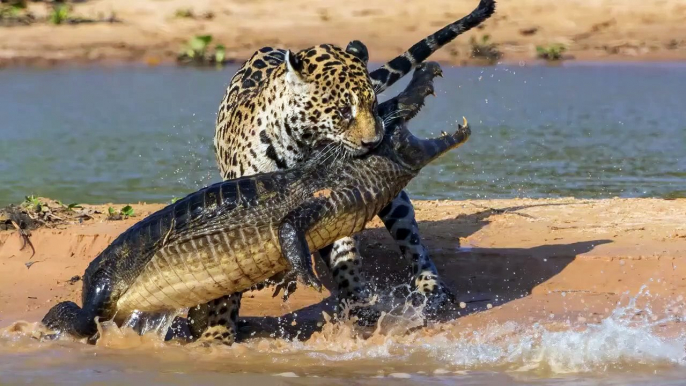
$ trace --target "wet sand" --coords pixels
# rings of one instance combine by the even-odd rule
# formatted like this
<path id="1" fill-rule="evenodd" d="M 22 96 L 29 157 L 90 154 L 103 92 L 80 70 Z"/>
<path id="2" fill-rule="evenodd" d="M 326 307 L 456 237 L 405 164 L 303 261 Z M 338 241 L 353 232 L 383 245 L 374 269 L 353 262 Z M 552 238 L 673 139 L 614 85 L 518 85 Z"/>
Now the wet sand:
<path id="1" fill-rule="evenodd" d="M 0 27 L 0 65 L 50 65 L 60 63 L 172 62 L 190 36 L 198 34 L 212 34 L 217 42 L 226 46 L 229 58 L 241 61 L 246 59 L 257 49 L 265 45 L 299 49 L 321 43 L 345 44 L 356 38 L 369 45 L 371 60 L 379 62 L 392 58 L 426 35 L 469 12 L 478 0 L 360 0 L 338 1 L 293 0 L 286 3 L 276 0 L 231 1 L 209 0 L 188 1 L 184 0 L 100 0 L 77 3 L 71 15 L 96 19 L 113 15 L 122 22 L 55 26 L 43 23 L 28 26 Z M 506 62 L 532 61 L 536 55 L 536 45 L 563 43 L 569 47 L 568 55 L 578 60 L 591 61 L 649 61 L 686 59 L 686 5 L 680 0 L 590 0 L 576 1 L 532 0 L 502 1 L 495 15 L 480 30 L 466 34 L 440 51 L 433 59 L 452 64 L 479 64 L 470 55 L 469 37 L 489 34 L 502 52 Z M 33 3 L 30 8 L 38 18 L 46 15 L 45 7 Z M 192 18 L 174 17 L 179 10 L 191 10 Z"/>
<path id="2" fill-rule="evenodd" d="M 458 314 L 473 314 L 457 321 L 464 325 L 492 322 L 545 320 L 550 313 L 596 322 L 606 316 L 625 291 L 635 295 L 643 285 L 655 296 L 664 299 L 678 299 L 686 294 L 686 200 L 635 199 L 582 200 L 576 199 L 518 199 L 474 201 L 420 201 L 416 203 L 422 233 L 442 275 L 458 296 L 463 308 L 457 308 Z M 83 223 L 34 230 L 31 239 L 37 252 L 33 258 L 29 247 L 20 252 L 21 242 L 16 232 L 0 231 L 0 328 L 20 319 L 37 322 L 57 301 L 72 300 L 80 303 L 81 282 L 70 283 L 70 278 L 82 274 L 88 263 L 120 233 L 146 215 L 162 207 L 158 204 L 133 205 L 137 216 L 125 220 L 109 221 L 101 214 Z M 384 228 L 375 220 L 362 235 L 362 253 L 367 263 L 365 270 L 381 287 L 401 284 L 408 268 Z M 314 323 L 321 320 L 321 311 L 328 309 L 324 301 L 330 293 L 299 288 L 287 303 L 271 298 L 271 290 L 250 293 L 244 301 L 241 315 L 248 318 L 281 316 L 300 309 L 300 322 Z M 94 208 L 106 213 L 107 205 Z M 330 279 L 323 273 L 325 284 Z M 34 262 L 28 269 L 26 262 Z"/>

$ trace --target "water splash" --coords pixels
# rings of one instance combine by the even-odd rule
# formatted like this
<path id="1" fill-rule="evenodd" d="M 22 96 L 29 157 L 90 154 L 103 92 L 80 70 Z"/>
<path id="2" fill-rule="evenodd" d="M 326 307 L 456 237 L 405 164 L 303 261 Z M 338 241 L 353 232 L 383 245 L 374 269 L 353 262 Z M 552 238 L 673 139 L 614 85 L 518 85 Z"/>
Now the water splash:
<path id="1" fill-rule="evenodd" d="M 466 330 L 460 320 L 413 330 L 408 333 L 408 328 L 416 327 L 417 319 L 387 312 L 371 334 L 361 334 L 351 321 L 325 324 L 306 340 L 264 337 L 252 338 L 230 347 L 203 347 L 197 344 L 165 343 L 154 329 L 141 337 L 130 328 L 118 328 L 110 323 L 102 323 L 102 337 L 95 349 L 112 348 L 130 360 L 131 348 L 137 355 L 148 352 L 142 361 L 150 360 L 149 350 L 165 349 L 164 366 L 183 372 L 193 372 L 199 369 L 228 372 L 237 371 L 276 374 L 288 372 L 295 368 L 307 368 L 310 375 L 337 373 L 375 375 L 383 368 L 386 373 L 437 374 L 467 371 L 490 371 L 513 372 L 547 376 L 563 374 L 603 374 L 609 371 L 654 371 L 658 369 L 686 369 L 686 337 L 680 324 L 683 318 L 682 302 L 677 299 L 659 312 L 649 307 L 654 298 L 644 288 L 635 297 L 626 297 L 607 317 L 594 324 L 579 319 L 556 322 L 547 320 L 529 324 L 515 322 L 493 323 Z M 18 322 L 0 332 L 0 351 L 40 350 L 55 343 L 36 341 L 37 324 Z M 668 327 L 678 328 L 678 334 L 665 334 Z M 639 299 L 649 304 L 639 307 Z M 118 360 L 110 354 L 106 360 Z"/>

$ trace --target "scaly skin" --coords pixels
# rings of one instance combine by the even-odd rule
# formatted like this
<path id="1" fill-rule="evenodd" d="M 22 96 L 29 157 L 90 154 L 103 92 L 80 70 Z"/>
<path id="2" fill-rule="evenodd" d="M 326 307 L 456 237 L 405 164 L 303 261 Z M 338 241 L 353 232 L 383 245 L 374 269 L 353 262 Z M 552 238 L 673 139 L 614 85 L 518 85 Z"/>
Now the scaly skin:
<path id="1" fill-rule="evenodd" d="M 328 159 L 326 150 L 301 167 L 279 172 L 261 174 L 213 184 L 178 201 L 144 219 L 123 233 L 89 265 L 83 277 L 82 308 L 72 302 L 62 302 L 52 308 L 42 321 L 49 328 L 79 337 L 94 337 L 97 332 L 95 317 L 105 320 L 113 319 L 120 325 L 133 311 L 150 312 L 171 311 L 207 302 L 223 295 L 243 291 L 278 274 L 289 271 L 297 276 L 306 284 L 322 288 L 311 267 L 310 251 L 320 249 L 343 237 L 354 235 L 402 190 L 421 168 L 442 154 L 466 141 L 470 133 L 468 126 L 461 126 L 455 134 L 427 140 L 416 139 L 407 129 L 401 116 L 396 118 L 380 145 L 372 153 L 353 159 Z M 417 106 L 421 104 L 400 100 L 400 106 Z M 425 73 L 432 78 L 434 63 Z"/>

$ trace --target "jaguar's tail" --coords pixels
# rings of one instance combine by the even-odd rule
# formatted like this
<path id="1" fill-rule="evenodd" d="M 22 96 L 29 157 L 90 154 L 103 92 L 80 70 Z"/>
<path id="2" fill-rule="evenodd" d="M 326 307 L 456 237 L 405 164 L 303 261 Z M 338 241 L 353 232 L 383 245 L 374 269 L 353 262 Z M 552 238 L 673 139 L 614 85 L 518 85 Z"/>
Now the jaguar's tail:
<path id="1" fill-rule="evenodd" d="M 444 27 L 438 31 L 415 44 L 408 50 L 387 63 L 380 68 L 369 73 L 376 93 L 380 93 L 395 83 L 399 79 L 407 74 L 417 65 L 425 60 L 436 51 L 454 39 L 461 34 L 477 26 L 490 17 L 495 12 L 495 0 L 480 0 L 479 5 L 468 15 Z"/>

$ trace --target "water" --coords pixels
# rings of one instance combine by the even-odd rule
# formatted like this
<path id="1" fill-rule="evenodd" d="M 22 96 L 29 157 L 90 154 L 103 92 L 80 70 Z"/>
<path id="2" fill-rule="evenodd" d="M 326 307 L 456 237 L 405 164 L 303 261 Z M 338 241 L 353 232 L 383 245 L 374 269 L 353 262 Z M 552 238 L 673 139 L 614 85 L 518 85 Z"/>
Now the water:
<path id="1" fill-rule="evenodd" d="M 437 98 L 429 98 L 426 108 L 411 122 L 411 129 L 423 137 L 453 129 L 464 114 L 473 126 L 473 136 L 465 146 L 430 165 L 408 187 L 416 199 L 456 199 L 569 196 L 591 198 L 614 197 L 686 197 L 686 93 L 686 65 L 644 64 L 638 65 L 573 65 L 558 67 L 528 67 L 444 68 L 445 77 L 436 80 Z M 174 68 L 119 67 L 113 68 L 10 69 L 0 70 L 0 205 L 17 202 L 28 194 L 48 196 L 67 202 L 164 202 L 219 180 L 212 149 L 216 109 L 235 67 L 230 66 L 221 71 Z M 393 96 L 407 80 L 382 95 L 382 99 Z"/>
<path id="2" fill-rule="evenodd" d="M 566 315 L 558 315 L 554 321 L 488 323 L 467 329 L 457 321 L 423 329 L 407 334 L 388 331 L 374 334 L 366 340 L 355 337 L 347 324 L 326 325 L 305 341 L 291 341 L 279 338 L 253 338 L 234 345 L 208 348 L 161 341 L 154 335 L 139 337 L 132 332 L 107 325 L 103 326 L 101 339 L 96 346 L 67 341 L 40 342 L 30 337 L 36 329 L 32 324 L 20 323 L 0 331 L 0 384 L 121 384 L 128 382 L 151 384 L 231 384 L 338 385 L 353 384 L 366 386 L 386 384 L 409 385 L 421 384 L 440 385 L 597 385 L 682 385 L 686 369 L 686 336 L 683 325 L 683 304 L 674 302 L 668 312 L 654 311 L 649 304 L 655 299 L 645 290 L 635 297 L 625 297 L 608 316 L 596 323 L 573 321 Z M 677 327 L 676 337 L 669 337 L 659 331 L 666 326 Z"/>

